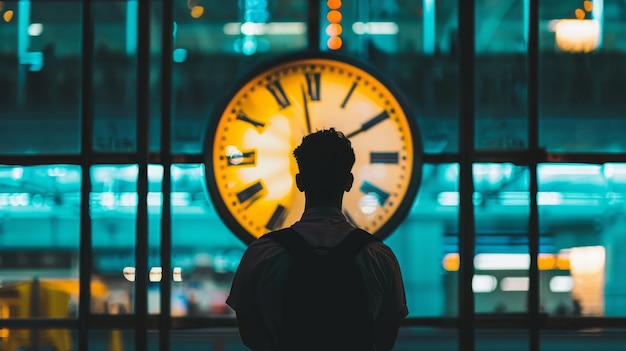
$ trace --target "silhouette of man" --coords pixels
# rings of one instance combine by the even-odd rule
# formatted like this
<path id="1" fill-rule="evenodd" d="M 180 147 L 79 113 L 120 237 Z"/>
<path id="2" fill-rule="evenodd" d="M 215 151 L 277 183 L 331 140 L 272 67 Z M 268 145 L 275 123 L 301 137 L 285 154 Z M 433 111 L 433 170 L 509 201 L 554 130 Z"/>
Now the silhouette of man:
<path id="1" fill-rule="evenodd" d="M 305 208 L 301 218 L 290 227 L 295 231 L 288 235 L 299 235 L 317 251 L 335 247 L 356 229 L 341 212 L 344 193 L 350 191 L 354 180 L 352 172 L 355 156 L 350 140 L 342 133 L 332 128 L 312 133 L 304 137 L 301 144 L 293 152 L 300 172 L 294 176 L 298 189 L 305 194 Z M 243 256 L 234 278 L 227 303 L 236 313 L 240 336 L 244 344 L 253 350 L 279 350 L 280 341 L 284 336 L 283 316 L 282 311 L 283 295 L 288 269 L 292 261 L 287 251 L 279 242 L 264 235 L 250 245 Z M 373 346 L 342 348 L 349 351 L 372 350 L 391 350 L 395 344 L 401 321 L 408 313 L 402 276 L 396 257 L 390 248 L 379 239 L 369 241 L 355 256 L 358 268 L 362 274 L 367 298 L 365 315 L 370 316 L 374 327 L 360 333 L 361 337 L 372 339 Z M 313 339 L 320 340 L 330 345 L 323 350 L 332 350 L 334 341 L 328 335 L 315 335 Z M 302 345 L 295 351 L 309 349 L 306 345 Z M 333 319 L 332 313 L 326 318 Z"/>

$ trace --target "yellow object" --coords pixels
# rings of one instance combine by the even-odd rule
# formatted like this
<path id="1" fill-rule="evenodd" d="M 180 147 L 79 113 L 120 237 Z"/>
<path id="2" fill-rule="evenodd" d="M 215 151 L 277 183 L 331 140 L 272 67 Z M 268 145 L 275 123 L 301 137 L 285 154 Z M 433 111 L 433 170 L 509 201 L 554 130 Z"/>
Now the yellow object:
<path id="1" fill-rule="evenodd" d="M 27 281 L 0 288 L 0 317 L 5 318 L 33 318 L 37 317 L 48 318 L 65 318 L 69 317 L 71 295 L 78 294 L 78 284 L 77 280 L 61 279 Z M 59 351 L 71 351 L 70 331 L 66 329 L 45 329 L 37 331 L 32 329 L 0 329 L 0 351 L 12 351 L 22 348 L 30 347 L 34 336 L 33 333 L 37 332 L 37 341 L 40 346 L 50 346 Z M 93 280 L 91 284 L 92 297 L 101 297 L 107 295 L 107 288 L 101 281 Z"/>
<path id="2" fill-rule="evenodd" d="M 355 179 L 353 189 L 344 196 L 343 211 L 354 224 L 381 237 L 388 235 L 406 214 L 414 200 L 421 176 L 421 142 L 414 115 L 407 109 L 398 91 L 384 81 L 383 76 L 364 64 L 333 53 L 308 53 L 287 55 L 274 61 L 268 66 L 256 68 L 248 79 L 241 81 L 236 89 L 217 110 L 207 131 L 206 154 L 207 185 L 218 212 L 233 231 L 247 243 L 271 230 L 287 226 L 299 219 L 304 208 L 304 196 L 296 187 L 294 177 L 298 167 L 291 152 L 309 132 L 332 127 L 345 133 L 351 141 L 356 155 L 356 162 L 353 169 Z"/>
<path id="3" fill-rule="evenodd" d="M 111 330 L 110 335 L 109 344 L 107 350 L 108 351 L 123 351 L 123 347 L 121 331 L 119 330 Z"/>

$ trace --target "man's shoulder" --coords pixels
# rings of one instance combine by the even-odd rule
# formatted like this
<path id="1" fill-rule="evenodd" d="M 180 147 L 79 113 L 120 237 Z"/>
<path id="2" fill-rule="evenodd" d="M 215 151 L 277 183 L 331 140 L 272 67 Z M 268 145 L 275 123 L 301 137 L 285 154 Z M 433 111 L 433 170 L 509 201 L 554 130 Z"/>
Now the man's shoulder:
<path id="1" fill-rule="evenodd" d="M 397 258 L 395 254 L 391 248 L 385 243 L 379 239 L 377 240 L 373 240 L 366 246 L 366 250 L 364 250 L 368 256 L 372 259 L 382 262 L 388 263 L 397 264 Z"/>
<path id="2" fill-rule="evenodd" d="M 247 248 L 245 254 L 252 262 L 259 263 L 266 260 L 271 258 L 283 252 L 284 252 L 284 248 L 275 240 L 271 239 L 271 236 L 268 236 L 269 233 L 267 233 L 252 242 Z"/>

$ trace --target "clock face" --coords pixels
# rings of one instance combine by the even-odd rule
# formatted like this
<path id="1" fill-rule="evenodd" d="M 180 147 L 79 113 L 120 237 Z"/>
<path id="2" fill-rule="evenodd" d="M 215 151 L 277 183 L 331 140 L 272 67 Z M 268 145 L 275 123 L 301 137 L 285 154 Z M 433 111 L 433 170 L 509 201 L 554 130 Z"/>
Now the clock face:
<path id="1" fill-rule="evenodd" d="M 382 238 L 391 233 L 406 215 L 414 200 L 421 177 L 421 159 L 422 147 L 416 123 L 397 91 L 370 67 L 339 55 L 328 53 L 308 53 L 285 56 L 255 69 L 228 96 L 212 117 L 205 143 L 206 175 L 207 187 L 219 215 L 233 232 L 247 244 L 267 232 L 289 226 L 301 218 L 305 201 L 304 194 L 297 189 L 294 178 L 298 168 L 292 152 L 306 134 L 322 129 L 334 128 L 344 133 L 352 142 L 356 158 L 353 173 L 355 178 L 352 190 L 344 194 L 343 212 L 354 225 Z"/>

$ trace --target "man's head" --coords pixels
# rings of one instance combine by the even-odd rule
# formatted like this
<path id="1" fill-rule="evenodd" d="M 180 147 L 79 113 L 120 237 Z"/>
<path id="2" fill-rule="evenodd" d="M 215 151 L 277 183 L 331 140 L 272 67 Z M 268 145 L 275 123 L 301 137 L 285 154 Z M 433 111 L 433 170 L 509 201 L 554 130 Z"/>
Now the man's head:
<path id="1" fill-rule="evenodd" d="M 299 168 L 299 174 L 295 176 L 298 188 L 306 193 L 308 198 L 312 195 L 321 200 L 326 201 L 335 200 L 337 196 L 341 197 L 344 191 L 349 191 L 352 185 L 353 177 L 351 171 L 355 161 L 355 155 L 349 139 L 345 137 L 343 133 L 331 128 L 314 132 L 304 137 L 300 146 L 296 147 L 293 152 Z"/>

